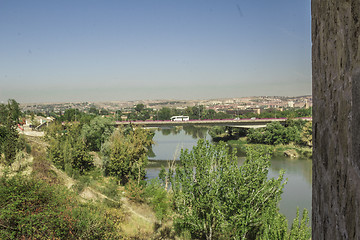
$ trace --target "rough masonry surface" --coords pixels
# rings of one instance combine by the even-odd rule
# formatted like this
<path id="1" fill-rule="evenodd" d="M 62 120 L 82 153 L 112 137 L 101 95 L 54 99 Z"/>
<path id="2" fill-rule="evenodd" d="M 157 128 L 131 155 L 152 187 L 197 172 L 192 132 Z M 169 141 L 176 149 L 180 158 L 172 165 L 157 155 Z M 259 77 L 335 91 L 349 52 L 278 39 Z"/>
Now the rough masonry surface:
<path id="1" fill-rule="evenodd" d="M 313 108 L 313 181 L 312 228 L 313 234 L 312 239 L 360 239 L 360 46 L 359 30 L 360 10 L 360 0 L 349 1 L 341 0 L 312 0 L 312 40 Z"/>

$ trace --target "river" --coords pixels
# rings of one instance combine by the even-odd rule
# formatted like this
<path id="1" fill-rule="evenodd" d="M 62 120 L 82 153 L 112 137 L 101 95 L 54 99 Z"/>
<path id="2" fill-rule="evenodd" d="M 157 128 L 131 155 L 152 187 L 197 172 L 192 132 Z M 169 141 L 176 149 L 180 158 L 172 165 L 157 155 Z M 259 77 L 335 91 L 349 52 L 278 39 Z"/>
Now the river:
<path id="1" fill-rule="evenodd" d="M 285 186 L 280 203 L 280 212 L 286 216 L 290 226 L 296 215 L 296 210 L 298 206 L 301 214 L 304 208 L 309 209 L 309 216 L 311 219 L 312 169 L 312 161 L 308 159 L 291 159 L 284 157 L 272 158 L 269 173 L 269 177 L 278 177 L 280 169 L 285 169 L 285 178 L 289 179 Z M 180 154 L 180 148 L 186 148 L 191 149 L 197 142 L 199 138 L 204 138 L 210 141 L 211 139 L 207 132 L 207 128 L 189 127 L 191 126 L 185 128 L 177 127 L 165 129 L 159 129 L 155 131 L 153 150 L 149 157 L 150 162 L 147 168 L 147 179 L 156 178 L 162 166 L 167 167 L 169 160 L 178 159 Z M 244 162 L 244 157 L 240 155 L 238 158 L 240 162 Z"/>

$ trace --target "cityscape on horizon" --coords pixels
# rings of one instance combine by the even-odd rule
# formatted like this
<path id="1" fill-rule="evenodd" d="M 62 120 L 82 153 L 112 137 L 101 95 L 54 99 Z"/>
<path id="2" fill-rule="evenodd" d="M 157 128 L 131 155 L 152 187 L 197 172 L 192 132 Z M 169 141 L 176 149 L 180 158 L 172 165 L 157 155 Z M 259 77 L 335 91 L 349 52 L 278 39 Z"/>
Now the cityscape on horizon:
<path id="1" fill-rule="evenodd" d="M 269 109 L 276 109 L 280 110 L 288 108 L 308 108 L 312 107 L 312 95 L 306 95 L 304 96 L 291 97 L 277 96 L 258 96 L 254 97 L 232 98 L 211 99 L 205 100 L 147 100 L 125 101 L 90 102 L 79 102 L 57 103 L 21 103 L 20 106 L 23 111 L 50 113 L 48 112 L 60 113 L 65 111 L 68 109 L 77 109 L 83 112 L 88 112 L 92 108 L 102 109 L 110 113 L 114 113 L 118 110 L 125 111 L 133 111 L 134 107 L 139 104 L 143 104 L 145 108 L 156 110 L 159 110 L 163 108 L 173 108 L 182 110 L 188 107 L 203 106 L 207 109 L 211 109 L 217 112 L 235 113 L 238 111 L 249 110 L 258 113 L 262 110 Z"/>

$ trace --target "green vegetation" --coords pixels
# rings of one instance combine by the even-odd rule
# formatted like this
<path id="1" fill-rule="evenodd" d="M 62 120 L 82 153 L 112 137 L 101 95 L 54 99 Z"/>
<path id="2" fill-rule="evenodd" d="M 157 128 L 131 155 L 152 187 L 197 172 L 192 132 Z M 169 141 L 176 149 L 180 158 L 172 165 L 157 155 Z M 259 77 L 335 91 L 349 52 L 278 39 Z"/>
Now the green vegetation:
<path id="1" fill-rule="evenodd" d="M 231 153 L 224 143 L 213 145 L 203 140 L 199 141 L 192 151 L 182 150 L 179 163 L 170 163 L 169 172 L 164 168 L 160 171 L 159 178 L 148 182 L 144 181 L 146 165 L 148 161 L 146 155 L 153 143 L 153 133 L 147 130 L 129 127 L 115 129 L 110 118 L 96 116 L 108 112 L 93 108 L 88 115 L 75 110 L 67 110 L 62 117 L 48 127 L 44 138 L 19 136 L 15 128 L 21 114 L 15 100 L 9 100 L 8 105 L 0 105 L 0 134 L 1 166 L 4 170 L 0 174 L 0 239 L 7 239 L 263 239 L 310 239 L 309 221 L 306 209 L 300 219 L 299 209 L 296 218 L 289 231 L 286 218 L 279 212 L 278 206 L 285 182 L 281 171 L 278 178 L 268 179 L 269 161 L 272 146 L 262 146 L 247 149 L 247 160 L 240 167 L 236 161 L 235 152 Z M 285 126 L 273 124 L 261 131 L 256 130 L 252 134 L 264 143 L 284 146 L 285 140 L 291 143 L 311 144 L 311 125 L 305 122 L 289 121 Z M 193 119 L 217 117 L 215 113 L 200 106 L 184 109 L 179 115 L 190 115 Z M 232 136 L 243 136 L 247 133 L 239 129 L 219 128 L 213 133 L 225 133 Z M 184 127 L 186 134 L 192 134 L 194 138 L 202 137 L 207 131 L 203 128 Z M 140 103 L 134 109 L 137 117 L 149 110 Z M 16 157 L 16 162 L 22 158 L 25 163 L 15 171 L 11 165 Z M 175 116 L 178 112 L 164 108 L 159 117 L 165 117 L 167 113 Z M 242 145 L 247 142 L 241 138 Z"/>
<path id="2" fill-rule="evenodd" d="M 94 168 L 93 160 L 91 156 L 87 150 L 86 146 L 81 137 L 80 132 L 80 125 L 76 123 L 65 125 L 55 123 L 50 127 L 48 128 L 46 137 L 49 142 L 49 146 L 47 150 L 48 158 L 51 161 L 59 168 L 67 172 L 70 176 L 77 172 L 83 174 L 88 171 Z"/>
<path id="3" fill-rule="evenodd" d="M 307 144 L 311 144 L 309 133 L 313 133 L 308 129 L 312 127 L 309 124 L 305 125 L 306 122 L 302 120 L 288 120 L 284 126 L 278 122 L 271 122 L 264 128 L 253 129 L 249 129 L 247 134 L 247 138 L 249 143 L 259 143 L 271 145 L 286 144 L 292 143 L 296 144 L 300 146 L 306 146 Z"/>
<path id="4" fill-rule="evenodd" d="M 97 205 L 89 203 L 84 205 L 77 200 L 75 195 L 63 187 L 55 185 L 50 185 L 43 181 L 28 177 L 17 175 L 10 177 L 5 175 L 0 178 L 0 204 L 2 209 L 0 215 L 0 239 L 106 239 L 118 237 L 115 225 L 111 218 L 107 214 L 107 210 Z"/>
<path id="5" fill-rule="evenodd" d="M 71 122 L 75 121 L 76 122 L 80 122 L 81 125 L 87 123 L 87 124 L 94 118 L 95 118 L 98 113 L 98 112 L 95 111 L 95 113 L 93 112 L 94 110 L 88 114 L 84 112 L 77 110 L 79 109 L 72 109 L 74 108 L 65 110 L 63 114 L 57 115 L 55 113 L 49 114 L 48 115 L 55 117 L 60 122 Z"/>
<path id="6" fill-rule="evenodd" d="M 112 120 L 107 118 L 104 118 L 100 116 L 98 116 L 91 120 L 89 124 L 86 124 L 82 127 L 81 134 L 89 150 L 94 151 L 100 151 L 101 147 L 101 146 L 109 137 L 112 133 L 114 129 L 114 125 Z"/>
<path id="7" fill-rule="evenodd" d="M 103 145 L 102 150 L 104 157 L 104 161 L 105 173 L 111 176 L 115 176 L 122 184 L 126 184 L 130 179 L 137 180 L 138 184 L 139 184 L 141 180 L 145 178 L 145 168 L 147 164 L 147 153 L 153 142 L 152 140 L 153 134 L 147 130 L 142 129 L 140 128 L 134 129 L 130 128 L 119 128 L 114 131 L 107 142 Z"/>
<path id="8" fill-rule="evenodd" d="M 238 139 L 241 137 L 246 136 L 248 130 L 244 128 L 238 128 L 223 126 L 214 126 L 209 129 L 209 134 L 215 142 L 223 141 L 234 140 Z"/>
<path id="9" fill-rule="evenodd" d="M 152 180 L 146 184 L 146 187 L 144 191 L 144 197 L 149 205 L 154 210 L 156 218 L 160 221 L 161 225 L 162 221 L 168 219 L 171 213 L 171 196 L 160 182 L 158 179 L 154 179 Z"/>
<path id="10" fill-rule="evenodd" d="M 0 104 L 0 163 L 3 159 L 7 165 L 11 165 L 14 161 L 18 151 L 24 149 L 25 145 L 23 139 L 19 138 L 19 135 L 17 131 L 17 124 L 19 123 L 21 114 L 18 103 L 14 99 L 10 99 L 7 104 Z"/>
<path id="11" fill-rule="evenodd" d="M 144 105 L 145 104 L 138 104 L 134 107 L 134 111 L 130 112 L 127 116 L 127 119 L 132 121 L 133 120 L 140 120 L 144 121 L 148 119 L 150 119 L 150 117 L 152 113 L 152 109 L 146 109 Z"/>
<path id="12" fill-rule="evenodd" d="M 176 169 L 176 173 L 172 180 L 172 185 L 175 213 L 174 226 L 177 232 L 190 235 L 191 239 L 310 239 L 310 233 L 307 218 L 307 212 L 304 210 L 303 220 L 300 225 L 293 224 L 292 230 L 288 234 L 286 218 L 279 213 L 278 205 L 284 184 L 283 179 L 284 172 L 280 172 L 278 179 L 267 179 L 270 155 L 267 148 L 248 149 L 247 159 L 241 167 L 237 165 L 235 153 L 229 154 L 225 144 L 212 145 L 202 140 L 190 152 L 186 150 L 181 153 L 180 164 Z M 297 232 L 297 238 L 292 237 L 292 232 Z"/>
<path id="13" fill-rule="evenodd" d="M 257 118 L 290 118 L 307 117 L 311 117 L 312 115 L 312 108 L 288 108 L 284 110 L 279 110 L 269 108 L 271 109 L 266 109 L 262 110 L 260 114 L 257 114 L 252 111 L 245 110 L 239 113 L 238 117 L 244 119 L 248 118 L 249 119 L 254 117 Z"/>
<path id="14" fill-rule="evenodd" d="M 142 104 L 137 104 L 131 112 L 127 114 L 127 119 L 132 121 L 139 120 L 150 120 L 148 119 L 157 120 L 169 120 L 173 116 L 184 115 L 189 116 L 190 120 L 209 119 L 227 119 L 235 117 L 231 114 L 227 114 L 223 112 L 217 112 L 211 109 L 207 109 L 202 105 L 190 107 L 183 109 L 164 107 L 158 110 L 155 110 L 147 108 Z"/>
<path id="15" fill-rule="evenodd" d="M 246 147 L 250 144 L 255 145 L 266 145 L 273 146 L 273 153 L 285 155 L 292 157 L 296 157 L 300 156 L 308 158 L 312 158 L 312 121 L 296 120 L 289 119 L 284 125 L 278 122 L 270 122 L 265 128 L 249 129 L 236 128 L 216 126 L 211 128 L 209 132 L 215 142 L 222 141 L 226 141 L 231 145 L 241 150 L 241 152 L 245 152 Z"/>

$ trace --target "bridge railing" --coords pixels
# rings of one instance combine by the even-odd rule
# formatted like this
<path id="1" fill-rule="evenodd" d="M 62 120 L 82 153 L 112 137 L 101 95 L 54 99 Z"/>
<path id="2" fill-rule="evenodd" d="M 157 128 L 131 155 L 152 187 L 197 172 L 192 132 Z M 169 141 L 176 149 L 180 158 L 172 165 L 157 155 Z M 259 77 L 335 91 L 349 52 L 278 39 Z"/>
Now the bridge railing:
<path id="1" fill-rule="evenodd" d="M 249 118 L 251 119 L 210 119 L 202 120 L 194 119 L 186 121 L 182 121 L 160 120 L 149 120 L 141 121 L 143 120 L 127 121 L 117 121 L 116 120 L 115 125 L 126 125 L 130 124 L 141 125 L 182 125 L 201 124 L 205 125 L 206 124 L 216 125 L 217 124 L 224 124 L 229 123 L 227 124 L 240 123 L 238 124 L 245 123 L 251 123 L 255 124 L 257 123 L 261 124 L 268 123 L 275 121 L 284 122 L 288 120 L 288 118 L 259 118 L 253 119 Z M 308 121 L 310 121 L 313 119 L 310 117 L 306 117 L 302 118 L 294 118 L 296 119 L 300 119 Z"/>

